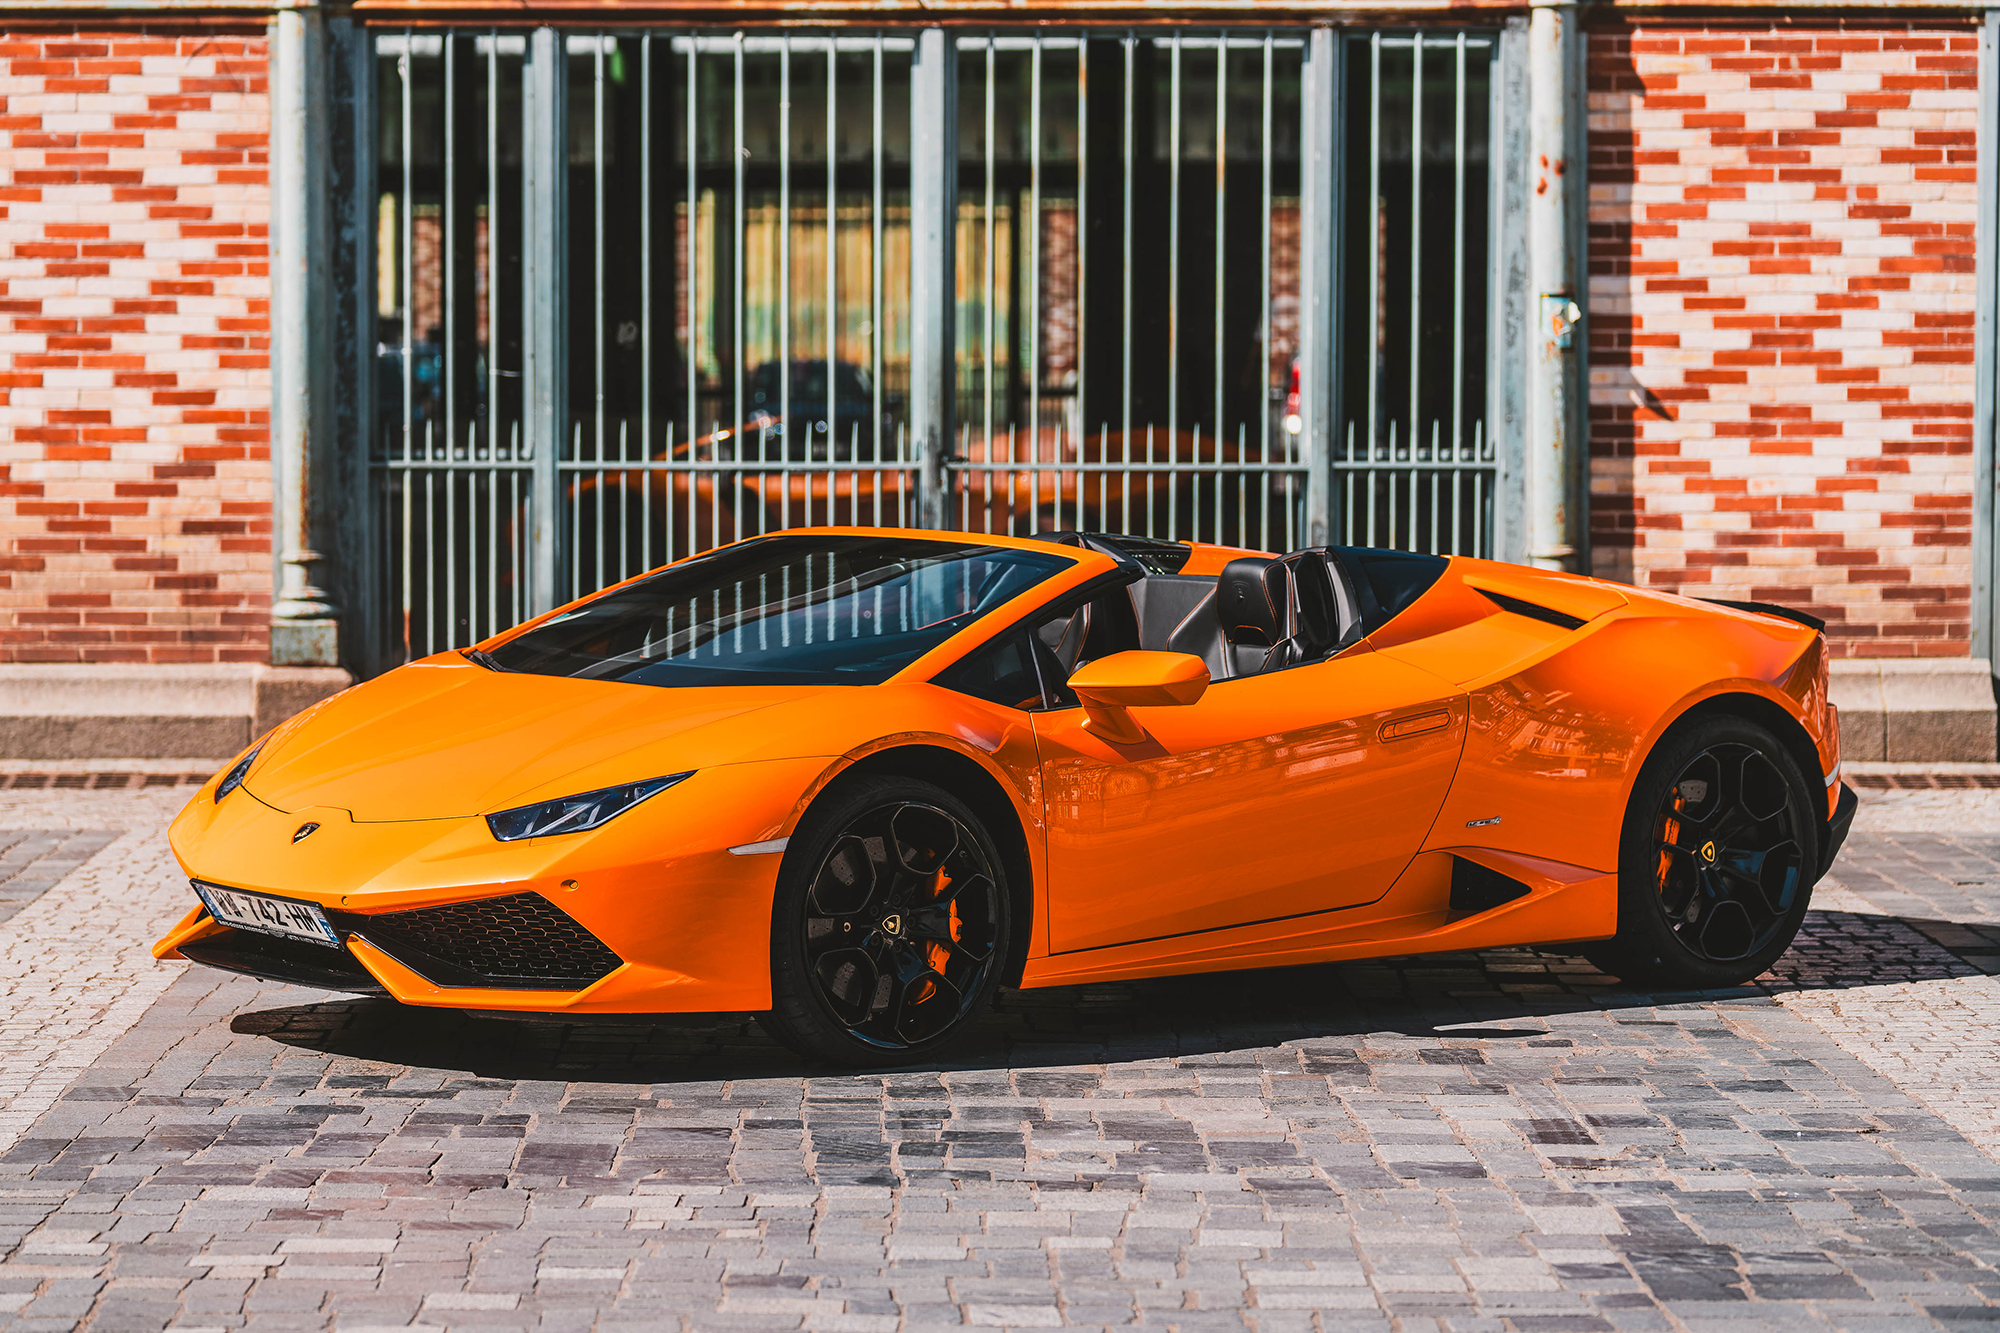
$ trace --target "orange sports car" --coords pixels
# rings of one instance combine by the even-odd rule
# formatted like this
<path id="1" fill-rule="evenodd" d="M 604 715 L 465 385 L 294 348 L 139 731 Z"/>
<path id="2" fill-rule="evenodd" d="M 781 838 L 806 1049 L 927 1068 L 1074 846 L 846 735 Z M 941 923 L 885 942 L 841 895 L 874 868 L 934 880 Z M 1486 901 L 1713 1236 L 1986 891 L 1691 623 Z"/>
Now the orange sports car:
<path id="1" fill-rule="evenodd" d="M 1758 974 L 1787 947 L 1851 820 L 1818 622 L 1775 606 L 1707 602 L 1481 560 L 1332 546 L 1283 555 L 1075 532 L 1020 539 L 908 530 L 811 528 L 750 539 L 630 579 L 474 646 L 414 662 L 326 701 L 271 732 L 206 785 L 173 824 L 171 840 L 200 900 L 155 952 L 280 981 L 483 1012 L 576 1015 L 755 1010 L 773 1034 L 807 1055 L 849 1065 L 909 1062 L 949 1042 L 999 989 L 1499 946 L 1571 941 L 1613 974 L 1681 988 L 1733 984 Z"/>

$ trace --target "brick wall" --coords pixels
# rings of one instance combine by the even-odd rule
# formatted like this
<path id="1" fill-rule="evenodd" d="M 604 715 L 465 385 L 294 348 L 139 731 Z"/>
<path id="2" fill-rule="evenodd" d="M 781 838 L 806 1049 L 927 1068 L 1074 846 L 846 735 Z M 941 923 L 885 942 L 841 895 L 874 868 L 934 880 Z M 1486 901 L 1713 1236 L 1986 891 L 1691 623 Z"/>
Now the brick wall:
<path id="1" fill-rule="evenodd" d="M 130 662 L 263 660 L 271 582 L 268 458 L 266 60 L 262 29 L 15 30 L 0 38 L 0 432 L 0 660 Z"/>
<path id="2" fill-rule="evenodd" d="M 1650 586 L 1790 603 L 1826 617 L 1838 651 L 1855 656 L 1965 655 L 1969 641 L 1976 37 L 1970 27 L 1878 28 L 1832 25 L 1774 30 L 1664 25 L 1590 35 L 1591 504 L 1596 572 Z"/>

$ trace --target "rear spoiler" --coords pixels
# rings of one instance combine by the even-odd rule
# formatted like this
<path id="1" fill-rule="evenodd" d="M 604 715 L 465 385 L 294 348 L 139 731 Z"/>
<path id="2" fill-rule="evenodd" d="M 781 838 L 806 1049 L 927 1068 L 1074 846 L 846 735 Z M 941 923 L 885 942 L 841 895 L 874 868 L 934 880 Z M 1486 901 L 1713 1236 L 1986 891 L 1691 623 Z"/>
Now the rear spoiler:
<path id="1" fill-rule="evenodd" d="M 1817 632 L 1824 632 L 1825 621 L 1802 611 L 1772 603 L 1718 599 L 1697 599 L 1713 604 L 1741 611 L 1767 615 L 1789 620 L 1807 627 Z"/>

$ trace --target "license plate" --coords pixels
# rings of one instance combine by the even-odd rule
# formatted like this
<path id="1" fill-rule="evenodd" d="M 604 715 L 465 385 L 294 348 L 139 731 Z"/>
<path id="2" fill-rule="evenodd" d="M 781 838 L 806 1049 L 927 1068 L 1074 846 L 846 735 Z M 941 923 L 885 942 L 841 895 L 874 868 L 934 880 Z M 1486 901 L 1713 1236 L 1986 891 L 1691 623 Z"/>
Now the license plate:
<path id="1" fill-rule="evenodd" d="M 251 893 L 193 881 L 192 886 L 212 916 L 221 923 L 232 927 L 339 948 L 342 941 L 319 907 L 315 904 Z"/>

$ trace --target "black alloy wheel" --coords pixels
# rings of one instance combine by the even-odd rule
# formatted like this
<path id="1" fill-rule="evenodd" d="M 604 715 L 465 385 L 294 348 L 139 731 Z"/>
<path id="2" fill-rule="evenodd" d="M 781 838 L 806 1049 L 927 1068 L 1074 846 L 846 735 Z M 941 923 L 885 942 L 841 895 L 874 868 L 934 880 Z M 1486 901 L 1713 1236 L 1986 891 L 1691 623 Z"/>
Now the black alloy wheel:
<path id="1" fill-rule="evenodd" d="M 1662 912 L 1673 932 L 1693 956 L 1715 963 L 1733 963 L 1759 952 L 1781 928 L 1797 896 L 1807 887 L 1808 836 L 1786 780 L 1769 759 L 1750 746 L 1726 742 L 1703 750 L 1683 766 L 1661 803 L 1658 819 L 1658 861 L 1656 872 Z"/>
<path id="2" fill-rule="evenodd" d="M 1621 842 L 1617 937 L 1582 949 L 1595 965 L 1626 980 L 1693 989 L 1737 985 L 1762 973 L 1788 948 L 1804 917 L 1818 873 L 1823 824 L 1813 815 L 1813 790 L 1788 750 L 1766 728 L 1742 718 L 1717 714 L 1677 724 L 1657 746 L 1642 769 L 1628 805 Z"/>
<path id="3" fill-rule="evenodd" d="M 800 1052 L 851 1066 L 905 1062 L 942 1044 L 991 997 L 1005 956 L 1010 916 L 998 854 L 974 813 L 940 788 L 907 779 L 864 781 L 821 821 L 787 850 L 773 922 L 773 1011 L 763 1017 L 766 1028 Z"/>

